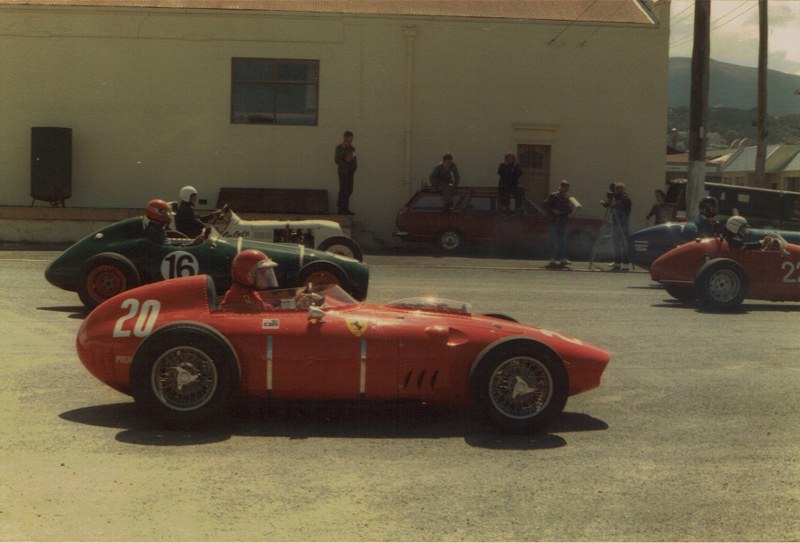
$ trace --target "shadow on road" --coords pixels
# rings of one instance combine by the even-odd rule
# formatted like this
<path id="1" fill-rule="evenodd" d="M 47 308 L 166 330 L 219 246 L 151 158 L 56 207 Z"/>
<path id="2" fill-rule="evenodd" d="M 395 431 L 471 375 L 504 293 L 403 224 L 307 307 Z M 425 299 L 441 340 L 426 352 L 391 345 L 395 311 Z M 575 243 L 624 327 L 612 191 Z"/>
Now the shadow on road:
<path id="1" fill-rule="evenodd" d="M 35 309 L 42 311 L 50 311 L 55 312 L 70 313 L 69 318 L 78 319 L 85 319 L 89 312 L 84 306 L 80 305 L 81 306 L 64 306 L 42 307 L 38 307 Z"/>
<path id="2" fill-rule="evenodd" d="M 219 442 L 234 436 L 261 437 L 281 437 L 291 439 L 332 438 L 403 439 L 430 439 L 462 437 L 469 446 L 491 449 L 530 450 L 558 448 L 567 444 L 564 438 L 555 434 L 604 430 L 608 428 L 606 423 L 584 414 L 566 412 L 543 432 L 526 435 L 505 434 L 478 420 L 465 409 L 439 409 L 413 404 L 365 404 L 285 403 L 237 402 L 227 423 L 196 430 L 167 429 L 142 415 L 134 402 L 86 407 L 62 413 L 60 417 L 65 420 L 81 424 L 120 429 L 115 439 L 121 442 L 141 445 L 180 446 Z"/>

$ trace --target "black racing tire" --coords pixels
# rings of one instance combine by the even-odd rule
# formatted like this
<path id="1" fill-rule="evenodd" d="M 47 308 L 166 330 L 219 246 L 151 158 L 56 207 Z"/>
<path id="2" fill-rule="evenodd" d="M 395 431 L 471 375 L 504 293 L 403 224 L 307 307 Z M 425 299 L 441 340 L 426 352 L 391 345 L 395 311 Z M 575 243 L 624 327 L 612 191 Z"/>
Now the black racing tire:
<path id="1" fill-rule="evenodd" d="M 164 327 L 149 336 L 138 348 L 133 358 L 130 373 L 130 383 L 131 393 L 137 404 L 148 414 L 169 426 L 194 427 L 202 423 L 218 421 L 226 415 L 232 398 L 238 390 L 239 374 L 236 358 L 228 342 L 211 330 L 199 325 L 182 323 Z"/>
<path id="2" fill-rule="evenodd" d="M 343 236 L 333 236 L 322 241 L 317 248 L 319 250 L 325 251 L 349 257 L 359 261 L 363 263 L 363 253 L 357 242 L 349 237 Z"/>
<path id="3" fill-rule="evenodd" d="M 316 286 L 331 284 L 338 284 L 341 288 L 349 293 L 352 291 L 352 284 L 346 272 L 340 267 L 332 262 L 322 261 L 314 261 L 302 267 L 298 272 L 293 281 L 293 286 L 300 287 L 311 285 Z"/>
<path id="4" fill-rule="evenodd" d="M 456 254 L 464 251 L 465 241 L 464 235 L 457 229 L 448 228 L 438 233 L 435 238 L 434 241 L 435 248 L 439 251 L 446 254 Z"/>
<path id="5" fill-rule="evenodd" d="M 473 404 L 491 423 L 508 432 L 517 433 L 537 431 L 545 427 L 562 413 L 568 396 L 569 382 L 567 373 L 562 361 L 552 350 L 541 344 L 524 341 L 512 341 L 500 345 L 485 354 L 473 367 L 470 373 L 469 383 Z"/>
<path id="6" fill-rule="evenodd" d="M 124 256 L 114 253 L 101 253 L 90 258 L 82 265 L 80 275 L 80 283 L 78 289 L 78 294 L 81 301 L 87 309 L 92 310 L 106 300 L 120 293 L 139 286 L 141 281 L 138 271 L 132 262 Z"/>
<path id="7" fill-rule="evenodd" d="M 694 287 L 690 286 L 670 285 L 664 285 L 666 292 L 673 298 L 683 303 L 689 303 L 694 302 L 697 298 Z"/>
<path id="8" fill-rule="evenodd" d="M 707 261 L 700 269 L 695 277 L 695 290 L 702 306 L 714 310 L 728 311 L 738 308 L 744 299 L 748 289 L 748 281 L 744 269 L 735 261 L 723 258 Z"/>
<path id="9" fill-rule="evenodd" d="M 588 260 L 591 258 L 595 240 L 595 237 L 589 231 L 578 231 L 570 234 L 567 238 L 567 252 L 570 257 L 576 260 Z"/>

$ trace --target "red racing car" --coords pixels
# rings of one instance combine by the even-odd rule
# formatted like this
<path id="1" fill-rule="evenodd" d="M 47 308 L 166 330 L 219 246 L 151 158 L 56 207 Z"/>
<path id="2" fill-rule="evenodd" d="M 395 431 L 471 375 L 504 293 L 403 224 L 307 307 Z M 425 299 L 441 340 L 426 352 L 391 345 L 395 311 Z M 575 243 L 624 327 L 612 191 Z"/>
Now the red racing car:
<path id="1" fill-rule="evenodd" d="M 132 396 L 140 407 L 169 425 L 192 426 L 224 415 L 232 396 L 295 400 L 413 400 L 441 405 L 478 407 L 493 422 L 512 431 L 527 431 L 542 428 L 562 412 L 568 397 L 598 387 L 611 355 L 603 349 L 559 333 L 518 323 L 507 317 L 472 314 L 466 304 L 441 299 L 411 298 L 384 305 L 359 303 L 335 284 L 311 290 L 301 288 L 260 291 L 270 309 L 254 312 L 218 308 L 214 283 L 208 276 L 192 276 L 147 285 L 121 293 L 100 305 L 84 320 L 77 337 L 77 350 L 82 363 L 95 377 L 116 390 Z"/>
<path id="2" fill-rule="evenodd" d="M 650 269 L 652 279 L 664 285 L 670 295 L 679 300 L 689 302 L 699 299 L 702 306 L 718 310 L 731 310 L 739 307 L 745 298 L 774 301 L 800 301 L 800 246 L 786 243 L 781 237 L 767 238 L 762 248 L 748 249 L 730 247 L 728 241 L 715 237 L 698 239 L 676 247 L 655 260 Z"/>

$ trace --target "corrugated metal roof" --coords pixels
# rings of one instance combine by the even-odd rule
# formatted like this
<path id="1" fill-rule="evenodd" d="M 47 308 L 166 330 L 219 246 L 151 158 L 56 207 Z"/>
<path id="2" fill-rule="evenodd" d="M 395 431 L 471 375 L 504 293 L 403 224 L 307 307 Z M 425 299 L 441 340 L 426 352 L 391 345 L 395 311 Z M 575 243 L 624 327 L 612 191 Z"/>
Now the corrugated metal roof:
<path id="1" fill-rule="evenodd" d="M 0 0 L 0 5 L 145 8 L 277 11 L 285 12 L 391 16 L 488 18 L 495 19 L 560 21 L 565 22 L 591 22 L 652 25 L 656 22 L 653 0 L 385 0 L 126 0 Z"/>

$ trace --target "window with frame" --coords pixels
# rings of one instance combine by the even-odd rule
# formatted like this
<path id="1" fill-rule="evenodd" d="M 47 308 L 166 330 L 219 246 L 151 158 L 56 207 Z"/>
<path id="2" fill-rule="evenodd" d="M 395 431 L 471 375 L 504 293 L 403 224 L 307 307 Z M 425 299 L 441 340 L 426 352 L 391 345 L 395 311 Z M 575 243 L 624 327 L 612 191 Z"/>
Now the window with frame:
<path id="1" fill-rule="evenodd" d="M 316 126 L 318 122 L 319 60 L 309 60 L 239 58 L 232 58 L 231 124 L 311 125 Z"/>

